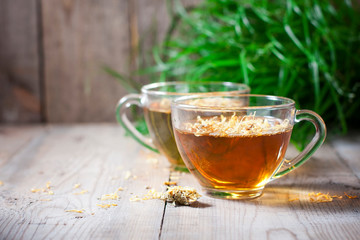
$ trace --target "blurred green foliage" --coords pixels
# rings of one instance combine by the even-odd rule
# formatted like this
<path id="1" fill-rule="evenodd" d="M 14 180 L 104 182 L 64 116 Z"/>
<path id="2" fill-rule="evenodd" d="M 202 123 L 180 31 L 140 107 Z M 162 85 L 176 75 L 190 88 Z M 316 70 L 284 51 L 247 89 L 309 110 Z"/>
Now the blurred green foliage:
<path id="1" fill-rule="evenodd" d="M 332 133 L 346 133 L 348 126 L 354 126 L 360 122 L 360 48 L 360 18 L 359 1 L 343 0 L 324 1 L 320 0 L 305 0 L 301 1 L 289 0 L 204 0 L 199 6 L 186 9 L 177 1 L 172 1 L 175 7 L 168 33 L 162 45 L 153 48 L 154 66 L 140 70 L 137 74 L 144 74 L 154 81 L 222 81 L 240 82 L 249 85 L 252 93 L 276 95 L 290 97 L 296 101 L 298 109 L 311 109 L 321 115 Z M 298 148 L 302 148 L 313 134 L 312 126 L 306 124 L 294 130 L 292 141 Z M 127 79 L 126 86 L 131 85 Z M 111 72 L 113 76 L 117 72 Z"/>
<path id="2" fill-rule="evenodd" d="M 155 66 L 145 70 L 144 73 L 154 76 L 161 81 L 179 80 L 184 81 L 228 81 L 245 83 L 251 87 L 252 93 L 277 95 L 289 97 L 295 100 L 299 109 L 311 109 L 321 115 L 332 132 L 346 132 L 349 124 L 359 122 L 360 92 L 360 14 L 358 1 L 342 0 L 325 1 L 315 0 L 296 1 L 292 0 L 237 0 L 205 0 L 200 6 L 187 11 L 179 2 L 175 0 L 175 14 L 166 39 L 162 46 L 154 49 Z M 294 132 L 292 140 L 301 149 L 312 134 L 310 126 L 306 125 Z"/>

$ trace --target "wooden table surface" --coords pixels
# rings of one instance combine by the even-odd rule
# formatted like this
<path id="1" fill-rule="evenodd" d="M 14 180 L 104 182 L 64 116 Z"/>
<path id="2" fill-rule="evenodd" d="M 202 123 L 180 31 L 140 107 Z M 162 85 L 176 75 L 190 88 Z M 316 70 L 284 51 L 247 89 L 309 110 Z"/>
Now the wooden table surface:
<path id="1" fill-rule="evenodd" d="M 190 174 L 170 170 L 165 159 L 146 150 L 129 137 L 124 136 L 124 131 L 116 125 L 96 125 L 0 126 L 0 239 L 343 239 L 360 239 L 360 198 L 348 198 L 345 193 L 351 196 L 360 196 L 360 134 L 354 134 L 329 141 L 305 164 L 290 174 L 268 184 L 262 197 L 249 201 L 236 201 L 216 199 L 204 196 L 190 206 L 175 206 L 158 199 L 135 201 L 129 200 L 144 197 L 151 187 L 159 191 L 166 191 L 165 181 L 177 181 L 179 186 L 190 186 L 195 188 L 201 193 L 201 187 Z M 308 194 L 312 192 L 343 196 L 330 202 L 312 202 Z M 113 193 L 121 187 L 123 191 L 118 191 L 119 200 L 100 200 L 102 195 Z M 108 209 L 98 205 L 111 204 Z M 72 212 L 67 210 L 81 210 L 82 213 Z"/>

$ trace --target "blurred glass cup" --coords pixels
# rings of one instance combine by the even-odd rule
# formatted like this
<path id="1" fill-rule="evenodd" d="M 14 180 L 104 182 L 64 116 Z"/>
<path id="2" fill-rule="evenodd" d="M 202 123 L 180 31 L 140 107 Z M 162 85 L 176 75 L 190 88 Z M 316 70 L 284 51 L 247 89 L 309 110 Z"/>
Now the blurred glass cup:
<path id="1" fill-rule="evenodd" d="M 131 136 L 141 144 L 149 149 L 162 154 L 168 159 L 172 166 L 179 170 L 187 170 L 176 147 L 171 120 L 171 109 L 170 105 L 172 100 L 182 96 L 188 96 L 194 94 L 210 94 L 215 95 L 220 93 L 235 94 L 240 94 L 249 93 L 250 89 L 247 85 L 243 84 L 228 82 L 160 82 L 146 85 L 142 87 L 141 94 L 130 94 L 121 98 L 117 106 L 116 114 L 118 122 L 131 134 Z M 150 137 L 145 136 L 139 132 L 129 120 L 126 114 L 126 109 L 132 105 L 136 105 L 140 107 L 144 110 L 144 116 L 150 133 Z"/>

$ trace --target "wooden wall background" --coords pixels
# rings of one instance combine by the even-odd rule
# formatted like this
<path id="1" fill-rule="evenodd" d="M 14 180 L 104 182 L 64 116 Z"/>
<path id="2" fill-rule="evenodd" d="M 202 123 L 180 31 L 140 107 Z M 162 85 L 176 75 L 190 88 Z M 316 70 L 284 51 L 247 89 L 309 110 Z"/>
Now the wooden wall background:
<path id="1" fill-rule="evenodd" d="M 114 110 L 116 103 L 126 92 L 120 84 L 102 70 L 102 66 L 106 65 L 122 73 L 129 74 L 145 57 L 149 58 L 152 46 L 162 40 L 167 29 L 170 19 L 167 9 L 171 8 L 172 2 L 164 0 L 0 0 L 0 123 L 74 122 L 102 122 L 115 121 Z M 187 6 L 197 4 L 201 0 L 183 0 L 183 4 Z M 139 79 L 143 84 L 147 83 L 148 79 Z"/>

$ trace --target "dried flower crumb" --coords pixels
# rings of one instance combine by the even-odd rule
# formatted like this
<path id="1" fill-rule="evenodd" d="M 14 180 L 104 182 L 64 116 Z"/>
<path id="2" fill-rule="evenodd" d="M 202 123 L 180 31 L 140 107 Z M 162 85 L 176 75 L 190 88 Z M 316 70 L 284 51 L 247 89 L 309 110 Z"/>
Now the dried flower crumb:
<path id="1" fill-rule="evenodd" d="M 344 197 L 339 195 L 338 195 L 334 195 L 330 197 L 335 198 L 343 199 L 342 198 Z"/>
<path id="2" fill-rule="evenodd" d="M 131 171 L 126 171 L 125 174 L 124 179 L 126 180 L 130 178 L 131 176 Z"/>
<path id="3" fill-rule="evenodd" d="M 177 185 L 177 182 L 175 181 L 168 181 L 164 182 L 164 185 L 170 186 L 173 185 Z"/>
<path id="4" fill-rule="evenodd" d="M 161 192 L 158 192 L 154 189 L 150 189 L 147 194 L 146 193 L 142 199 L 143 200 L 158 199 L 160 199 L 162 194 Z"/>
<path id="5" fill-rule="evenodd" d="M 82 209 L 83 210 L 71 209 L 69 210 L 65 210 L 65 212 L 73 212 L 78 213 L 82 213 L 85 211 Z"/>
<path id="6" fill-rule="evenodd" d="M 106 194 L 102 195 L 100 199 L 101 201 L 108 200 L 118 200 L 119 198 L 118 193 L 119 191 L 123 191 L 124 189 L 121 187 L 119 187 L 114 193 Z"/>
<path id="7" fill-rule="evenodd" d="M 73 189 L 76 189 L 80 187 L 82 185 L 78 183 L 76 184 L 74 184 Z"/>
<path id="8" fill-rule="evenodd" d="M 134 196 L 129 199 L 131 202 L 138 202 L 142 200 L 144 200 L 138 196 Z"/>
<path id="9" fill-rule="evenodd" d="M 98 204 L 96 205 L 102 208 L 109 208 L 113 206 L 119 206 L 116 204 Z"/>
<path id="10" fill-rule="evenodd" d="M 43 189 L 32 188 L 30 191 L 33 193 L 41 192 L 45 190 Z"/>
<path id="11" fill-rule="evenodd" d="M 51 183 L 49 180 L 46 184 L 46 187 L 44 188 L 32 188 L 29 190 L 33 193 L 36 193 L 41 192 L 48 193 L 50 195 L 54 194 L 53 193 L 52 191 L 48 191 L 51 189 Z M 49 193 L 50 192 L 52 193 Z"/>
<path id="12" fill-rule="evenodd" d="M 100 199 L 101 201 L 108 200 L 117 200 L 119 198 L 117 194 L 117 192 L 113 193 L 107 194 L 102 195 Z"/>
<path id="13" fill-rule="evenodd" d="M 83 191 L 72 193 L 75 195 L 82 195 L 89 192 L 87 191 L 89 190 L 81 190 Z"/>
<path id="14" fill-rule="evenodd" d="M 350 199 L 355 199 L 359 197 L 355 195 L 350 195 L 346 193 L 343 193 Z"/>
<path id="15" fill-rule="evenodd" d="M 333 201 L 333 197 L 328 194 L 330 193 L 325 194 L 320 192 L 316 193 L 313 192 L 308 194 L 309 197 L 311 202 L 317 202 L 315 203 L 325 202 L 329 202 Z"/>
<path id="16" fill-rule="evenodd" d="M 290 202 L 299 200 L 299 197 L 294 197 L 296 198 L 290 198 L 289 200 Z"/>
<path id="17" fill-rule="evenodd" d="M 40 201 L 53 201 L 50 199 L 40 199 Z"/>
<path id="18" fill-rule="evenodd" d="M 4 184 L 4 182 L 2 181 L 0 181 L 0 186 L 3 186 Z"/>
<path id="19" fill-rule="evenodd" d="M 48 191 L 47 194 L 50 195 L 54 195 L 54 192 L 52 191 Z"/>

